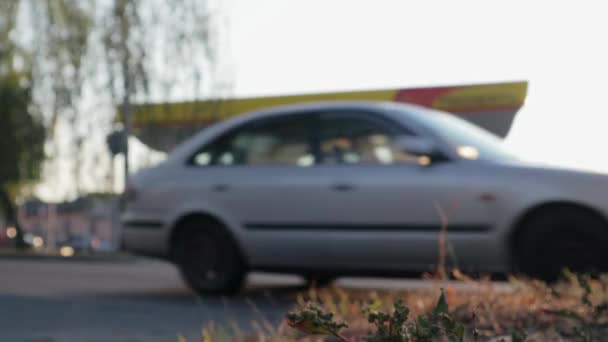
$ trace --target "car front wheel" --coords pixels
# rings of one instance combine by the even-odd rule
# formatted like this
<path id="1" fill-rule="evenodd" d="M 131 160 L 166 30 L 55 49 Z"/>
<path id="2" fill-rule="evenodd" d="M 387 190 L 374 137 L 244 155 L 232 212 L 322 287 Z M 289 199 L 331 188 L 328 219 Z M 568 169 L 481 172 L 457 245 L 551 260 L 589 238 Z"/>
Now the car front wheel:
<path id="1" fill-rule="evenodd" d="M 548 281 L 556 281 L 566 268 L 576 273 L 597 274 L 608 271 L 608 228 L 602 218 L 597 216 L 590 212 L 576 208 L 564 207 L 557 210 L 547 211 L 534 216 L 522 226 L 522 233 L 516 247 L 517 265 L 520 271 L 532 277 Z"/>

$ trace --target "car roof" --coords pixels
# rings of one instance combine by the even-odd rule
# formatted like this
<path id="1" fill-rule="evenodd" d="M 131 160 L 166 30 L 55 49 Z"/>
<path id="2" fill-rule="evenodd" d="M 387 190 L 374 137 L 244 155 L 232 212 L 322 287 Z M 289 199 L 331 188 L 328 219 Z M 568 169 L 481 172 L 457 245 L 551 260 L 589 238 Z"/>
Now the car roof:
<path id="1" fill-rule="evenodd" d="M 375 101 L 355 100 L 347 101 L 342 100 L 338 101 L 326 101 L 306 102 L 294 104 L 272 106 L 259 110 L 239 115 L 239 117 L 246 117 L 249 119 L 256 117 L 282 115 L 288 115 L 300 112 L 307 112 L 322 111 L 336 109 L 348 109 L 371 110 L 384 110 L 399 107 L 402 109 L 418 110 L 424 108 L 416 105 L 392 102 L 384 101 Z"/>

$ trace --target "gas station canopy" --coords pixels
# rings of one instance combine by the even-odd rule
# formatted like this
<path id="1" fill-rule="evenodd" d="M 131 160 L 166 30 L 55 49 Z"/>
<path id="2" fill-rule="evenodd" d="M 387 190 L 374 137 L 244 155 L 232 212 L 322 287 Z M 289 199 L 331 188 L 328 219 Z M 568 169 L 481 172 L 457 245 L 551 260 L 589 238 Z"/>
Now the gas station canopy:
<path id="1" fill-rule="evenodd" d="M 218 121 L 267 107 L 305 102 L 339 100 L 389 101 L 415 104 L 452 113 L 484 128 L 503 138 L 507 135 L 517 112 L 523 105 L 527 92 L 527 81 L 498 83 L 415 88 L 404 88 L 311 94 L 230 99 L 213 99 L 202 101 L 171 103 L 155 103 L 134 105 L 132 118 L 134 135 L 151 148 L 161 151 L 169 151 L 176 145 L 206 126 Z"/>

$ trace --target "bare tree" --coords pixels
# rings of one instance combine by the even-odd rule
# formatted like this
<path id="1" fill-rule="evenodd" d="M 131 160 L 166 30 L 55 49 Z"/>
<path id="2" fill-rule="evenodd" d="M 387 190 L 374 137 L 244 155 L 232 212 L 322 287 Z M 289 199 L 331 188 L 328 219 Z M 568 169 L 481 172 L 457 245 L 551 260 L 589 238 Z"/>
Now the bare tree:
<path id="1" fill-rule="evenodd" d="M 51 161 L 46 166 L 47 176 L 58 177 L 67 170 L 62 164 L 69 163 L 73 181 L 71 192 L 65 194 L 80 195 L 86 183 L 103 186 L 112 164 L 105 148 L 105 136 L 113 129 L 115 109 L 120 105 L 122 113 L 128 113 L 131 103 L 151 101 L 157 102 L 198 98 L 213 89 L 212 72 L 216 62 L 218 41 L 212 30 L 214 16 L 206 2 L 198 0 L 120 0 L 98 1 L 60 0 L 15 0 L 0 2 L 3 6 L 1 18 L 5 17 L 27 34 L 18 35 L 32 38 L 23 44 L 31 61 L 33 100 L 44 116 L 49 135 L 47 150 Z M 124 128 L 129 130 L 128 115 L 123 117 Z M 20 17 L 22 23 L 14 23 Z"/>

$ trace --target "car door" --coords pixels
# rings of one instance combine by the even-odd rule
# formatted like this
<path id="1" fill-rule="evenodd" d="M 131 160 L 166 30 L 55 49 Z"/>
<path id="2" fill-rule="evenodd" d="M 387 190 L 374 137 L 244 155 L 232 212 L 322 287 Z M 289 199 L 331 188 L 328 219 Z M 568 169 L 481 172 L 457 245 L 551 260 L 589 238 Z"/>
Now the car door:
<path id="1" fill-rule="evenodd" d="M 193 159 L 194 164 L 201 166 L 199 173 L 200 184 L 205 184 L 201 194 L 221 211 L 236 219 L 240 226 L 241 241 L 250 260 L 256 267 L 298 267 L 307 268 L 322 264 L 330 255 L 329 245 L 324 246 L 315 233 L 300 228 L 311 222 L 320 222 L 324 216 L 323 193 L 319 183 L 319 170 L 315 168 L 316 156 L 313 135 L 313 127 L 317 116 L 313 113 L 300 113 L 259 119 L 221 137 L 201 150 Z"/>
<path id="2" fill-rule="evenodd" d="M 343 268 L 367 269 L 371 270 L 426 269 L 437 263 L 438 235 L 441 225 L 440 210 L 448 214 L 448 227 L 450 234 L 477 234 L 488 228 L 490 211 L 482 202 L 476 199 L 478 189 L 473 186 L 471 177 L 465 173 L 458 162 L 433 161 L 431 157 L 410 154 L 395 145 L 396 137 L 419 134 L 396 122 L 388 121 L 376 113 L 345 111 L 332 111 L 321 114 L 319 134 L 319 169 L 324 174 L 326 211 L 327 216 L 323 218 L 327 230 L 333 233 L 330 237 L 333 263 Z"/>

